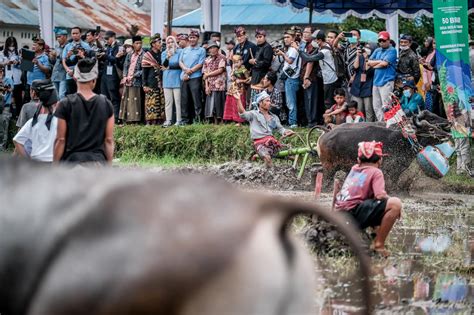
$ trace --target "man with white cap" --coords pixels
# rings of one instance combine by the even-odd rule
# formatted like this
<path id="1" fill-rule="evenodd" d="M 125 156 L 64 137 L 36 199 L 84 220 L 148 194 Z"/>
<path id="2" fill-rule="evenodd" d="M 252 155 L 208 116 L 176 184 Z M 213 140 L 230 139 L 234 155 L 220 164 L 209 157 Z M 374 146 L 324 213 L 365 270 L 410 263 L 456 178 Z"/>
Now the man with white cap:
<path id="1" fill-rule="evenodd" d="M 112 163 L 114 148 L 114 140 L 113 136 L 114 126 L 114 110 L 111 102 L 103 95 L 98 95 L 93 92 L 94 87 L 97 81 L 98 73 L 98 65 L 95 59 L 86 58 L 79 61 L 75 67 L 73 76 L 77 83 L 78 92 L 68 96 L 61 100 L 55 114 L 58 119 L 58 126 L 54 149 L 54 162 L 65 161 L 75 163 L 85 163 L 89 162 L 102 163 Z"/>
<path id="2" fill-rule="evenodd" d="M 241 101 L 239 92 L 235 91 L 232 96 L 236 99 L 238 110 L 240 117 L 248 121 L 250 125 L 250 136 L 254 143 L 254 146 L 258 156 L 263 159 L 267 167 L 272 167 L 272 157 L 275 157 L 281 147 L 280 142 L 273 136 L 273 132 L 276 130 L 284 137 L 292 136 L 295 132 L 286 129 L 282 126 L 278 117 L 270 112 L 271 105 L 270 96 L 266 91 L 264 91 L 257 95 L 258 110 L 246 111 Z"/>

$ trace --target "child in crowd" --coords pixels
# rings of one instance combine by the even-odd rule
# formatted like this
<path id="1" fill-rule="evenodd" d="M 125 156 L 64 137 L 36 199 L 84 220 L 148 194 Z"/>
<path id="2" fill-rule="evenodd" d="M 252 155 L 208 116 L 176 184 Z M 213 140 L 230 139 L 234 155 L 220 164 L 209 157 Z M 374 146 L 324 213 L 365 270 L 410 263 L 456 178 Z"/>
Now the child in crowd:
<path id="1" fill-rule="evenodd" d="M 365 118 L 363 113 L 357 110 L 358 107 L 358 103 L 355 101 L 350 101 L 347 106 L 348 110 L 345 122 L 348 123 L 357 123 L 364 122 Z"/>
<path id="2" fill-rule="evenodd" d="M 389 256 L 385 248 L 385 241 L 396 220 L 401 217 L 402 202 L 397 198 L 388 196 L 385 190 L 385 183 L 383 174 L 380 169 L 384 155 L 382 151 L 383 143 L 373 141 L 371 142 L 362 142 L 358 144 L 358 164 L 353 166 L 342 187 L 336 198 L 335 208 L 339 211 L 344 211 L 350 215 L 362 230 L 370 226 L 376 229 L 376 236 L 372 245 L 374 250 L 384 256 Z"/>
<path id="3" fill-rule="evenodd" d="M 346 94 L 344 89 L 339 88 L 335 90 L 334 96 L 335 104 L 329 109 L 325 111 L 325 114 L 323 114 L 324 121 L 326 125 L 330 127 L 333 125 L 338 125 L 344 123 L 347 115 L 347 111 Z"/>
<path id="4" fill-rule="evenodd" d="M 242 104 L 246 104 L 246 100 L 245 89 L 244 85 L 250 83 L 250 74 L 243 64 L 242 56 L 238 55 L 233 55 L 232 60 L 233 62 L 231 79 L 231 83 L 228 88 L 224 112 L 223 119 L 227 121 L 233 121 L 240 125 L 244 120 L 239 116 L 237 104 L 235 99 L 233 96 L 235 92 L 239 92 L 241 98 Z"/>
<path id="5" fill-rule="evenodd" d="M 41 106 L 38 107 L 32 118 L 28 120 L 15 136 L 13 140 L 16 152 L 19 156 L 28 157 L 34 160 L 42 162 L 47 162 L 51 163 L 53 160 L 53 153 L 57 130 L 58 120 L 54 115 L 55 107 L 58 101 L 57 93 L 54 84 L 48 79 L 43 80 L 35 80 L 36 92 Z"/>
<path id="6" fill-rule="evenodd" d="M 408 80 L 409 81 L 404 81 L 403 86 L 403 95 L 400 102 L 403 110 L 408 117 L 412 116 L 416 114 L 425 109 L 425 104 L 422 96 L 417 92 L 414 81 Z"/>

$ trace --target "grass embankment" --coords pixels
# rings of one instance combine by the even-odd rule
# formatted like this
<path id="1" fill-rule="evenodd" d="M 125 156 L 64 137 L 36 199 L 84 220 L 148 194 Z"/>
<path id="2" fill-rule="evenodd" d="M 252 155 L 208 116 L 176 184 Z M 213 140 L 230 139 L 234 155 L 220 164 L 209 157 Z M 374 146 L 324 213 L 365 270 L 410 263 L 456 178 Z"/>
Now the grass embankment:
<path id="1" fill-rule="evenodd" d="M 254 151 L 249 134 L 248 126 L 220 125 L 207 125 L 201 124 L 182 127 L 161 128 L 160 126 L 127 126 L 116 128 L 115 134 L 116 146 L 116 158 L 120 159 L 120 163 L 129 163 L 171 165 L 189 164 L 222 163 L 237 160 L 248 160 Z M 292 137 L 282 141 L 294 148 L 304 146 L 303 140 L 299 137 Z M 295 130 L 304 138 L 308 129 Z"/>

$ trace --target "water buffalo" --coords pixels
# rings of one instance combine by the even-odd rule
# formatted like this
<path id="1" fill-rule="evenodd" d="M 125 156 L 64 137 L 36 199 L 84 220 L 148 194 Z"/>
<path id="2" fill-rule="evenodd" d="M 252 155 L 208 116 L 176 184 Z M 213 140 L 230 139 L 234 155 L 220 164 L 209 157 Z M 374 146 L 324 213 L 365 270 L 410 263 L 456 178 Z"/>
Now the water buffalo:
<path id="1" fill-rule="evenodd" d="M 405 187 L 397 187 L 397 183 L 401 174 L 408 168 L 417 155 L 411 146 L 408 140 L 403 137 L 401 130 L 397 127 L 386 128 L 385 123 L 359 123 L 357 124 L 342 124 L 330 131 L 326 131 L 318 138 L 317 150 L 324 172 L 327 184 L 333 178 L 335 173 L 339 170 L 348 172 L 357 160 L 358 143 L 364 141 L 380 141 L 384 143 L 384 150 L 389 156 L 385 157 L 382 167 L 388 187 L 402 189 Z M 412 117 L 412 124 L 415 129 L 419 143 L 423 146 L 437 144 L 448 139 L 449 137 L 450 124 L 447 120 L 440 117 L 427 111 L 423 111 L 419 115 Z"/>
<path id="2" fill-rule="evenodd" d="M 337 225 L 347 237 L 361 261 L 362 274 L 368 287 L 369 266 L 353 227 L 339 214 L 327 211 L 317 206 L 275 199 L 238 191 L 233 187 L 210 177 L 159 176 L 155 174 L 117 170 L 91 170 L 83 168 L 69 169 L 11 161 L 0 160 L 0 311 L 1 315 L 112 314 L 207 314 L 316 314 L 314 270 L 310 257 L 286 228 L 292 217 L 299 213 L 315 214 Z M 364 292 L 368 304 L 370 291 L 367 286 Z"/>

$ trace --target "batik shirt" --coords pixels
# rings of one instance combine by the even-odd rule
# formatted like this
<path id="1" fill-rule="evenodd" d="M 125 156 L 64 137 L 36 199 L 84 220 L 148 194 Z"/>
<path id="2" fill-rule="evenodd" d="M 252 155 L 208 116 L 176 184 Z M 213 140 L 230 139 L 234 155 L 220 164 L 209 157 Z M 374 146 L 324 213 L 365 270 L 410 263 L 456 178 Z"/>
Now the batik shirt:
<path id="1" fill-rule="evenodd" d="M 218 69 L 222 68 L 225 70 L 226 64 L 226 60 L 225 56 L 219 53 L 216 57 L 210 56 L 205 60 L 203 68 L 203 73 L 208 73 L 216 71 Z M 216 76 L 209 77 L 206 79 L 209 85 L 210 91 L 225 91 L 226 87 L 226 73 L 225 71 Z"/>

